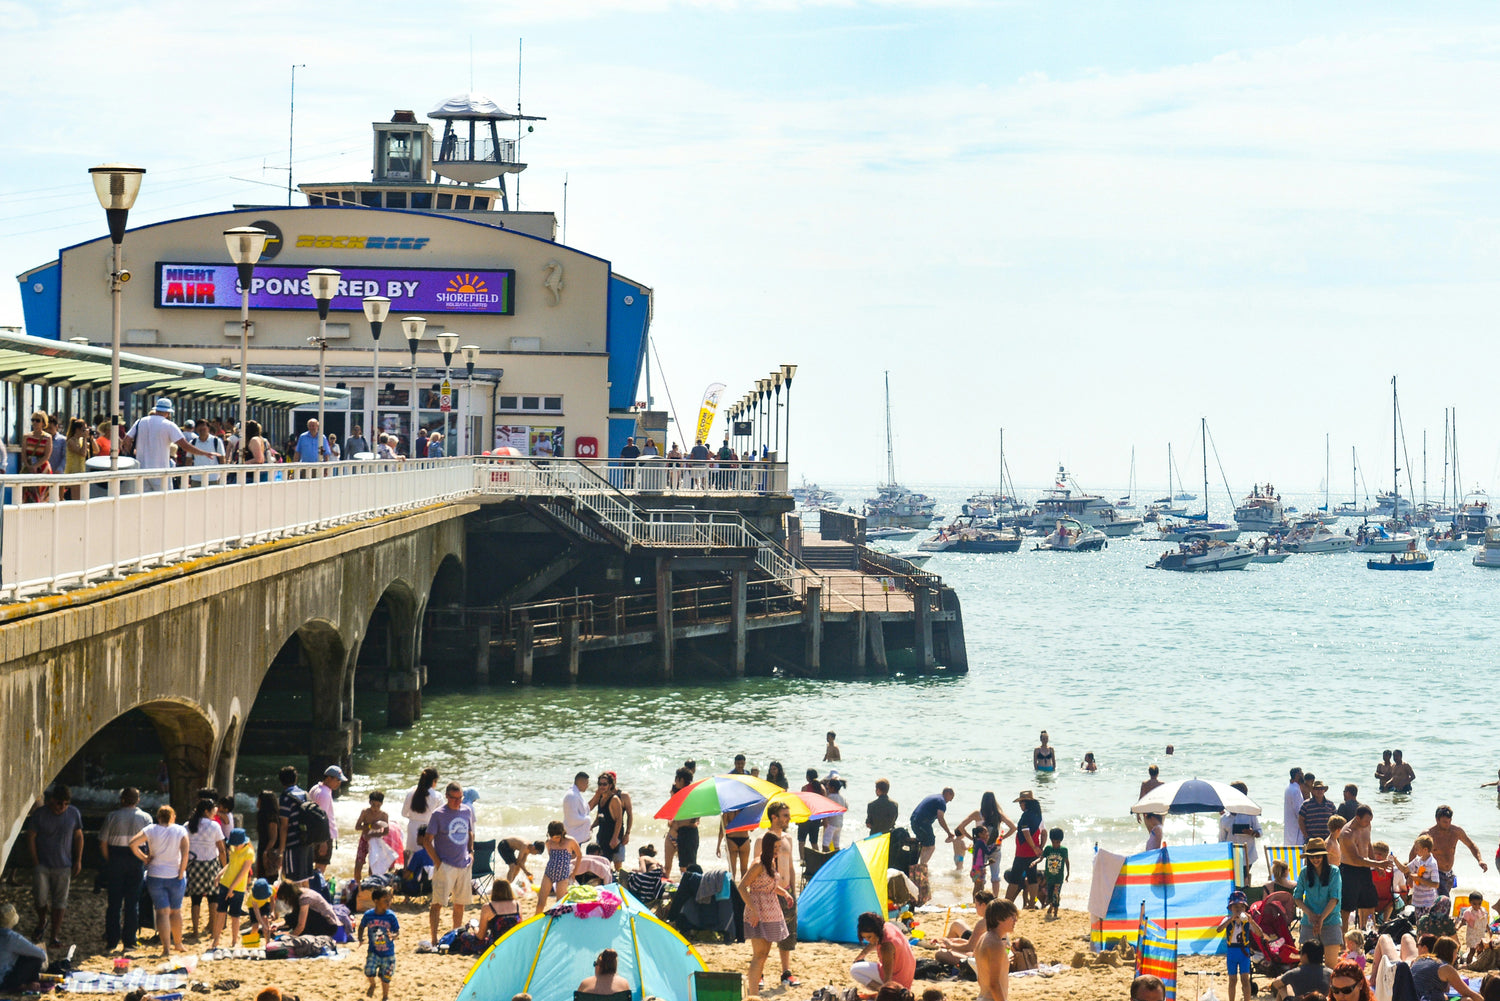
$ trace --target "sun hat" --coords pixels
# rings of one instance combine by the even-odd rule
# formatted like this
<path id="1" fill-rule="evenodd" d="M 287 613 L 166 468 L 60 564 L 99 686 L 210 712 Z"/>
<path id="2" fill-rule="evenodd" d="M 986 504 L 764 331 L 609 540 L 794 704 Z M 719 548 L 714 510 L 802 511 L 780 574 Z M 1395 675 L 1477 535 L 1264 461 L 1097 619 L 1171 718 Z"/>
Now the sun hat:
<path id="1" fill-rule="evenodd" d="M 269 900 L 273 894 L 269 883 L 266 879 L 262 878 L 256 880 L 253 884 L 251 890 L 251 898 L 254 900 Z"/>
<path id="2" fill-rule="evenodd" d="M 1030 801 L 1036 801 L 1036 797 L 1033 791 L 1028 789 L 1021 792 L 1014 802 L 1019 803 Z"/>
<path id="3" fill-rule="evenodd" d="M 242 828 L 233 828 L 227 839 L 228 846 L 237 846 L 247 844 L 249 840 L 246 830 Z"/>
<path id="4" fill-rule="evenodd" d="M 1248 898 L 1245 892 L 1240 889 L 1236 889 L 1230 894 L 1227 902 L 1227 906 L 1233 906 L 1237 905 L 1248 906 Z"/>
<path id="5" fill-rule="evenodd" d="M 1320 856 L 1328 856 L 1325 839 L 1318 837 L 1313 837 L 1308 839 L 1303 849 L 1303 857 Z"/>
<path id="6" fill-rule="evenodd" d="M 11 929 L 15 927 L 19 919 L 17 911 L 13 904 L 6 903 L 0 906 L 0 929 Z"/>
<path id="7" fill-rule="evenodd" d="M 1319 790 L 1326 791 L 1329 787 L 1321 780 L 1315 780 L 1311 787 L 1314 790 Z"/>
<path id="8" fill-rule="evenodd" d="M 173 412 L 173 403 L 167 398 L 163 397 L 157 399 L 154 406 L 153 411 L 159 413 L 169 413 Z"/>

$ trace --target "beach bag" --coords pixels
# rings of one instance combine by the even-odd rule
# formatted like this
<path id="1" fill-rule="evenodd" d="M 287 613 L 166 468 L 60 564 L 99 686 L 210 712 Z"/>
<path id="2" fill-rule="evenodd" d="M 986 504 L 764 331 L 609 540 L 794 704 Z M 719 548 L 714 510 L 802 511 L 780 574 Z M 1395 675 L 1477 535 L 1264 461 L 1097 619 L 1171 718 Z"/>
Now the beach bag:
<path id="1" fill-rule="evenodd" d="M 305 846 L 327 844 L 331 842 L 328 817 L 325 811 L 309 798 L 298 803 L 295 818 L 301 842 Z"/>

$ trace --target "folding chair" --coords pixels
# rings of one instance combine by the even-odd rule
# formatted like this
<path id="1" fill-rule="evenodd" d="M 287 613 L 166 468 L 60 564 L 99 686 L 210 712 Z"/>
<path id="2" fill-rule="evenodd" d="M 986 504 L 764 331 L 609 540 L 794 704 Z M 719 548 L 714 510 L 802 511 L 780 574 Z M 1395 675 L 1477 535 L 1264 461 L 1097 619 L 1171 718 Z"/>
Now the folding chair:
<path id="1" fill-rule="evenodd" d="M 472 875 L 475 891 L 481 895 L 487 895 L 496 874 L 493 865 L 497 839 L 475 842 L 473 852 Z"/>

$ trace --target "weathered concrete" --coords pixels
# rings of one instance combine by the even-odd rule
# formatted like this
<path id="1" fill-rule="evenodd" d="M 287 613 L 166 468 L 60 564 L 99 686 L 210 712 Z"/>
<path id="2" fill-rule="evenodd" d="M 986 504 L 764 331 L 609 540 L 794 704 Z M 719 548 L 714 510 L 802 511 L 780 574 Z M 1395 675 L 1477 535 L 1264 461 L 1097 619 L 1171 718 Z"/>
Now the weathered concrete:
<path id="1" fill-rule="evenodd" d="M 421 677 L 416 661 L 423 607 L 443 561 L 464 559 L 464 517 L 475 505 L 448 504 L 204 558 L 5 610 L 0 630 L 0 825 L 8 854 L 32 802 L 96 732 L 126 712 L 139 707 L 157 729 L 171 772 L 173 800 L 182 812 L 193 789 L 212 776 L 222 782 L 232 775 L 240 737 L 268 667 L 285 643 L 295 635 L 311 677 L 315 718 L 307 747 L 313 762 L 347 761 L 360 729 L 352 705 L 358 650 L 375 607 L 385 597 L 391 614 L 393 669 Z"/>

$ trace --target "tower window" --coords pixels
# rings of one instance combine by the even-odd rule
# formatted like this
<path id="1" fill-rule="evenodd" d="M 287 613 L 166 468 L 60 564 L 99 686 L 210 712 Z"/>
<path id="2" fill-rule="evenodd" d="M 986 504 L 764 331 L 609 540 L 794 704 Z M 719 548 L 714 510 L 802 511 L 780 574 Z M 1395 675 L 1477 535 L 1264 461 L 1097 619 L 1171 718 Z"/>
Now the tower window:
<path id="1" fill-rule="evenodd" d="M 387 208 L 392 208 L 403 209 L 407 207 L 407 197 L 405 192 L 397 191 L 388 191 L 386 194 L 385 204 Z"/>
<path id="2" fill-rule="evenodd" d="M 457 210 L 468 210 L 470 207 L 471 197 L 468 195 L 455 196 L 455 201 L 454 208 Z"/>
<path id="3" fill-rule="evenodd" d="M 432 202 L 432 196 L 430 192 L 412 192 L 410 198 L 410 207 L 414 209 L 430 209 Z"/>
<path id="4" fill-rule="evenodd" d="M 452 194 L 440 193 L 437 197 L 436 209 L 440 210 L 452 209 Z"/>
<path id="5" fill-rule="evenodd" d="M 489 208 L 490 198 L 475 196 L 473 200 L 473 209 L 478 210 L 486 210 Z"/>
<path id="6" fill-rule="evenodd" d="M 360 194 L 360 203 L 364 206 L 377 208 L 381 207 L 381 197 L 382 193 L 379 191 L 362 191 Z"/>

